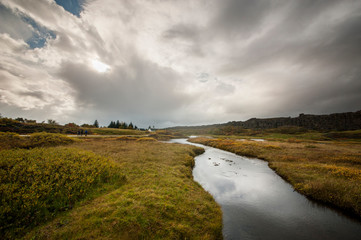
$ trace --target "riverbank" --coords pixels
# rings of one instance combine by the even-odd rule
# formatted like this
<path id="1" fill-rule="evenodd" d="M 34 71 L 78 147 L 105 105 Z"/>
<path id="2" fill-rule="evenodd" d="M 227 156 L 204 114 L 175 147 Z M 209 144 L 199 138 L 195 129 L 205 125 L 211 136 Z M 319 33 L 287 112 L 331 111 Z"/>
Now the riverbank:
<path id="1" fill-rule="evenodd" d="M 361 217 L 361 146 L 359 143 L 341 142 L 305 142 L 292 140 L 288 142 L 272 141 L 259 142 L 246 140 L 228 139 L 192 138 L 189 140 L 194 143 L 198 143 L 228 151 L 244 156 L 260 158 L 269 162 L 269 166 L 290 183 L 299 192 L 312 199 L 328 204 L 332 205 L 356 216 Z"/>
<path id="2" fill-rule="evenodd" d="M 192 174 L 192 169 L 194 165 L 194 157 L 203 152 L 202 148 L 186 145 L 162 143 L 150 138 L 85 138 L 65 147 L 61 146 L 55 148 L 59 151 L 70 148 L 75 152 L 88 152 L 115 164 L 126 180 L 122 184 L 114 183 L 113 187 L 108 185 L 106 189 L 91 194 L 84 199 L 73 204 L 70 209 L 58 213 L 42 224 L 26 233 L 24 239 L 140 239 L 222 239 L 222 211 L 211 195 L 205 191 L 200 185 L 193 181 Z M 113 184 L 109 181 L 106 185 Z M 47 147 L 42 150 L 47 151 Z"/>

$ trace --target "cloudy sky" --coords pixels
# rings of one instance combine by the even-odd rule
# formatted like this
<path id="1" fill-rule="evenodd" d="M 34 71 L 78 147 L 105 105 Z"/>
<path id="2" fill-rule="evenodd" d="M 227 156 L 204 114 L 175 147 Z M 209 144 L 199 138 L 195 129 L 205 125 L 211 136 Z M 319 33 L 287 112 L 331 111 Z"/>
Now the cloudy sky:
<path id="1" fill-rule="evenodd" d="M 219 123 L 256 117 L 296 116 L 300 113 L 320 114 L 361 110 L 361 1 L 355 0 L 138 0 L 0 0 L 0 114 L 7 117 L 23 117 L 40 121 L 54 119 L 61 123 L 93 123 L 97 118 L 101 125 L 108 125 L 111 120 L 132 121 L 139 126 L 154 125 L 158 127 Z"/>

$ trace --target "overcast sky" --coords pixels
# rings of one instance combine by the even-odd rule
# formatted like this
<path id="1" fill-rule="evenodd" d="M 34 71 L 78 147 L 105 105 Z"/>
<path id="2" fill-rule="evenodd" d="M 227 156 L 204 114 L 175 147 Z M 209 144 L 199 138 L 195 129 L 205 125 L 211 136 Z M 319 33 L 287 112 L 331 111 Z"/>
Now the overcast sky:
<path id="1" fill-rule="evenodd" d="M 61 123 L 93 123 L 96 118 L 103 125 L 108 125 L 111 120 L 131 121 L 142 128 L 152 124 L 158 127 L 219 123 L 256 117 L 296 116 L 300 113 L 321 114 L 361 110 L 361 0 L 144 0 L 0 0 L 0 113 L 6 117 L 23 117 L 40 121 L 54 119 Z"/>

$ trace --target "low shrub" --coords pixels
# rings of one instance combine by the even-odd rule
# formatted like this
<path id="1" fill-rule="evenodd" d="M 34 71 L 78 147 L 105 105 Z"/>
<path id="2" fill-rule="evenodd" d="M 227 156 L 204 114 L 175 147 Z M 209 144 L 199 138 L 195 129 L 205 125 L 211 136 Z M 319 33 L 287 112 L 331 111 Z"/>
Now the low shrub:
<path id="1" fill-rule="evenodd" d="M 54 216 L 57 212 L 65 210 L 72 207 L 74 203 L 83 198 L 96 186 L 108 182 L 122 182 L 125 178 L 120 175 L 120 170 L 117 164 L 105 158 L 90 152 L 67 148 L 35 148 L 30 150 L 22 149 L 4 150 L 0 152 L 0 194 L 1 198 L 0 215 L 0 234 L 5 238 L 12 238 L 26 229 L 26 227 L 31 227 L 45 221 Z"/>
<path id="2" fill-rule="evenodd" d="M 74 139 L 61 134 L 49 133 L 41 132 L 43 133 L 37 133 L 31 134 L 26 144 L 27 148 L 40 147 L 44 147 L 53 146 L 64 145 L 69 144 L 74 142 Z"/>
<path id="3" fill-rule="evenodd" d="M 0 132 L 0 150 L 5 149 L 17 148 L 25 146 L 24 145 L 24 141 L 18 134 L 10 132 Z"/>
<path id="4" fill-rule="evenodd" d="M 25 136 L 23 137 L 16 133 L 8 132 L 0 132 L 0 150 L 6 149 L 19 148 L 25 148 L 46 147 L 71 144 L 75 141 L 74 139 L 61 134 L 49 133 L 44 132 L 31 134 L 30 137 Z"/>

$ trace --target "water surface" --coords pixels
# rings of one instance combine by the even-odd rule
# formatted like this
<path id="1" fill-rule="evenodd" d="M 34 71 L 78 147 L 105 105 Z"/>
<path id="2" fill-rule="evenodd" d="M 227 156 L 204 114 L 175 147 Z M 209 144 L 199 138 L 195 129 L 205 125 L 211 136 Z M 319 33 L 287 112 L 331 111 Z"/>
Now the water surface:
<path id="1" fill-rule="evenodd" d="M 196 163 L 193 172 L 194 179 L 202 185 L 204 189 L 211 193 L 222 209 L 223 215 L 223 234 L 225 239 L 310 239 L 361 239 L 361 223 L 349 218 L 329 208 L 314 203 L 295 191 L 292 187 L 268 167 L 267 162 L 257 159 L 253 159 L 236 155 L 232 153 L 203 145 L 190 143 L 183 139 L 175 139 L 170 142 L 200 146 L 206 149 L 205 153 L 195 158 Z"/>

